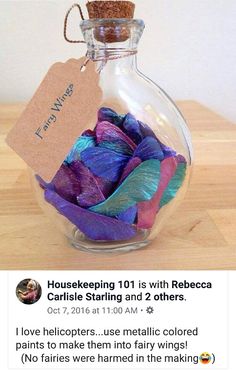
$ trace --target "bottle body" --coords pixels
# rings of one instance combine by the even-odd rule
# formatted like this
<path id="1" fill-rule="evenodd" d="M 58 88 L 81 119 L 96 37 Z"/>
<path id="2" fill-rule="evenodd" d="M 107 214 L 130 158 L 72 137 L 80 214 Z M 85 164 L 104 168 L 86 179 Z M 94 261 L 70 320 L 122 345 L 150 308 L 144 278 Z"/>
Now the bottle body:
<path id="1" fill-rule="evenodd" d="M 192 161 L 191 137 L 183 117 L 169 97 L 154 83 L 137 70 L 136 63 L 137 44 L 143 29 L 143 21 L 111 20 L 84 21 L 82 27 L 88 46 L 88 55 L 97 65 L 100 86 L 103 95 L 101 105 L 98 109 L 97 120 L 93 124 L 89 123 L 85 132 L 81 133 L 54 180 L 49 190 L 42 184 L 41 189 L 35 184 L 41 203 L 45 208 L 45 197 L 47 211 L 75 247 L 95 252 L 137 249 L 146 245 L 154 239 L 183 197 L 187 188 Z M 112 29 L 112 42 L 107 42 L 111 36 Z M 71 197 L 71 193 L 75 192 L 76 197 Z"/>

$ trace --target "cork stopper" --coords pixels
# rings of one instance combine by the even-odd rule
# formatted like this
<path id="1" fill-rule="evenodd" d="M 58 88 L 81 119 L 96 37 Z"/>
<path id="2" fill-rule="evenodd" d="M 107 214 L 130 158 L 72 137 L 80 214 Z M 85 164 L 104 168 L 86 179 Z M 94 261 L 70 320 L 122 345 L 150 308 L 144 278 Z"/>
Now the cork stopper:
<path id="1" fill-rule="evenodd" d="M 134 16 L 135 4 L 130 1 L 108 0 L 109 1 L 101 0 L 95 1 L 89 1 L 86 5 L 90 19 L 111 19 L 111 22 L 106 22 L 106 27 L 101 29 L 97 28 L 94 32 L 95 39 L 104 43 L 121 42 L 126 41 L 130 36 L 130 31 L 126 26 L 120 27 L 116 27 L 115 21 L 112 21 L 112 19 L 117 18 L 121 18 L 132 19 Z"/>
<path id="2" fill-rule="evenodd" d="M 93 1 L 89 2 L 86 4 L 90 19 L 101 18 L 126 18 L 130 19 L 134 17 L 135 4 L 130 1 L 120 1 L 116 0 L 116 1 L 112 0 L 104 1 L 100 1 L 96 0 L 98 1 Z"/>

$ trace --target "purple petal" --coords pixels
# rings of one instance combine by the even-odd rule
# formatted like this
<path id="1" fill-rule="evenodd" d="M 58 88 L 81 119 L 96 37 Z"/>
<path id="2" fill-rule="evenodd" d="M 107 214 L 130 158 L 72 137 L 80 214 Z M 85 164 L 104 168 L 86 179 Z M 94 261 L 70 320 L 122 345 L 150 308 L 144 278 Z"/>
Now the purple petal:
<path id="1" fill-rule="evenodd" d="M 104 142 L 112 143 L 116 143 L 118 147 L 124 147 L 124 151 L 128 154 L 132 154 L 135 149 L 136 149 L 136 145 L 126 134 L 122 132 L 122 130 L 118 127 L 110 123 L 111 122 L 102 121 L 97 124 L 96 129 L 97 142 L 99 143 Z"/>
<path id="2" fill-rule="evenodd" d="M 109 108 L 103 107 L 99 109 L 98 114 L 98 120 L 99 122 L 103 121 L 107 121 L 115 125 L 119 126 L 122 124 L 124 117 L 123 115 L 119 115 L 113 110 Z"/>
<path id="3" fill-rule="evenodd" d="M 135 205 L 131 207 L 119 214 L 117 218 L 120 220 L 121 220 L 130 224 L 133 224 L 136 218 L 137 212 L 137 206 Z"/>
<path id="4" fill-rule="evenodd" d="M 152 137 L 146 137 L 146 138 L 142 140 L 142 141 L 138 146 L 134 152 L 134 156 L 138 157 L 143 161 L 150 159 L 156 159 L 160 160 L 160 161 L 164 159 L 164 155 L 160 145 L 158 141 Z"/>
<path id="5" fill-rule="evenodd" d="M 102 178 L 95 175 L 94 176 L 94 177 L 96 180 L 98 184 L 98 185 L 105 197 L 106 199 L 114 190 L 114 183 L 108 180 Z"/>
<path id="6" fill-rule="evenodd" d="M 186 165 L 186 161 L 185 157 L 179 154 L 178 154 L 176 158 L 177 158 L 178 163 L 185 163 Z"/>
<path id="7" fill-rule="evenodd" d="M 135 157 L 131 159 L 128 163 L 124 169 L 124 170 L 119 181 L 118 186 L 122 183 L 125 178 L 129 176 L 128 175 L 143 161 L 140 158 L 136 157 Z"/>
<path id="8" fill-rule="evenodd" d="M 45 199 L 58 210 L 59 213 L 65 217 L 71 222 L 78 227 L 78 229 L 86 235 L 90 239 L 100 241 L 118 241 L 130 239 L 135 236 L 136 232 L 135 228 L 128 224 L 117 219 L 97 214 L 70 203 L 63 199 L 58 194 L 51 190 L 46 189 L 45 194 Z"/>
<path id="9" fill-rule="evenodd" d="M 81 191 L 79 182 L 76 176 L 70 168 L 63 164 L 62 164 L 52 181 L 52 183 L 54 186 L 56 192 L 62 197 L 70 202 L 77 203 L 77 195 L 78 197 Z"/>
<path id="10" fill-rule="evenodd" d="M 105 198 L 95 178 L 92 173 L 88 168 L 84 166 L 82 162 L 78 161 L 71 163 L 70 167 L 75 174 L 80 184 L 81 192 L 77 197 L 77 201 L 79 206 L 84 207 L 89 207 L 98 203 L 102 202 Z"/>
<path id="11" fill-rule="evenodd" d="M 49 183 L 45 182 L 38 174 L 35 174 L 35 177 L 40 186 L 40 187 L 44 189 L 48 187 Z"/>
<path id="12" fill-rule="evenodd" d="M 121 154 L 110 150 L 105 148 L 95 147 L 93 148 L 88 148 L 84 150 L 81 154 L 81 159 L 85 166 L 89 168 L 95 175 L 106 179 L 113 182 L 117 182 L 124 168 L 130 157 Z"/>

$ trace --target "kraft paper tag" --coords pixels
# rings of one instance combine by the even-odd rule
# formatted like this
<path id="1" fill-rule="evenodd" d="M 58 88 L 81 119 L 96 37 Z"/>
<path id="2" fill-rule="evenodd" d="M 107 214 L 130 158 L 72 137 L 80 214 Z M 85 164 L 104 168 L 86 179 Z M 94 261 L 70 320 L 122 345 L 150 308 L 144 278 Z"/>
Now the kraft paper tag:
<path id="1" fill-rule="evenodd" d="M 56 63 L 50 69 L 31 100 L 15 125 L 8 135 L 6 141 L 9 146 L 41 177 L 48 182 L 52 180 L 76 140 L 85 128 L 91 124 L 95 125 L 97 117 L 96 118 L 98 108 L 101 104 L 102 92 L 99 86 L 99 76 L 95 69 L 95 64 L 90 60 L 82 70 L 86 57 L 78 60 L 73 59 L 65 63 Z"/>

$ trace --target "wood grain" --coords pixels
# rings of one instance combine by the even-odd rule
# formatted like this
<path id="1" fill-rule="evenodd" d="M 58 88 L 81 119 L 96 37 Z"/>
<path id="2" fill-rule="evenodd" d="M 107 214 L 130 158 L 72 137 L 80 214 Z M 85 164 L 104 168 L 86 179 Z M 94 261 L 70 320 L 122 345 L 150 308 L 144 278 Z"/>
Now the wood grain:
<path id="1" fill-rule="evenodd" d="M 154 242 L 144 249 L 126 254 L 108 255 L 87 254 L 71 247 L 66 240 L 42 212 L 36 201 L 31 187 L 28 170 L 25 164 L 5 143 L 5 136 L 23 109 L 24 104 L 0 105 L 0 269 L 18 269 L 89 270 L 93 269 L 108 270 L 132 269 L 136 270 L 181 269 L 236 269 L 236 126 L 197 102 L 185 101 L 178 104 L 188 122 L 192 135 L 195 154 L 195 164 L 189 189 L 184 201 Z"/>

